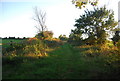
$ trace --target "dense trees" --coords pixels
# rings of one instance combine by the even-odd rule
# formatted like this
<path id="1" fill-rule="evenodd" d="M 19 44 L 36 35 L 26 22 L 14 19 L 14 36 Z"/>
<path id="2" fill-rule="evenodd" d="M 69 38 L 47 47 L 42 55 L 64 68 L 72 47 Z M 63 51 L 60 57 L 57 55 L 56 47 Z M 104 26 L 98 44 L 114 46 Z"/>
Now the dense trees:
<path id="1" fill-rule="evenodd" d="M 117 24 L 117 23 L 114 19 L 114 12 L 111 10 L 107 10 L 105 6 L 104 7 L 98 8 L 94 8 L 94 10 L 92 11 L 87 10 L 86 9 L 85 14 L 81 15 L 79 19 L 76 19 L 76 24 L 74 25 L 76 28 L 74 31 L 73 29 L 71 34 L 73 34 L 78 37 L 79 40 L 83 35 L 86 36 L 87 39 L 85 39 L 87 43 L 91 43 L 96 44 L 94 43 L 101 44 L 105 43 L 106 39 L 108 36 L 108 31 L 111 31 Z"/>

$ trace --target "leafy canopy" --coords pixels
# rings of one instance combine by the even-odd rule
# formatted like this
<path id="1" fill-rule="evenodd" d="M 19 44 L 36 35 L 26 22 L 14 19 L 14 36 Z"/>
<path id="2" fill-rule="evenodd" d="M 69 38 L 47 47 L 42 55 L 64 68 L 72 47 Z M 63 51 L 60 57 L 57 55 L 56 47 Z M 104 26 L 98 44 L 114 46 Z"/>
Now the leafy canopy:
<path id="1" fill-rule="evenodd" d="M 107 31 L 111 31 L 117 24 L 117 23 L 114 19 L 114 12 L 112 10 L 108 10 L 107 11 L 106 6 L 99 8 L 94 8 L 94 9 L 93 11 L 85 10 L 85 14 L 81 15 L 79 19 L 76 19 L 76 24 L 74 25 L 76 28 L 76 29 L 71 31 L 75 34 L 77 34 L 74 32 L 79 32 L 80 35 L 81 33 L 86 35 L 87 36 L 89 37 L 87 38 L 91 37 L 97 40 L 98 41 L 105 40 L 107 36 Z"/>
<path id="2" fill-rule="evenodd" d="M 92 6 L 96 6 L 98 4 L 98 0 L 72 0 L 72 3 L 76 5 L 75 6 L 80 8 L 81 10 L 81 8 L 86 6 L 87 4 L 91 4 Z"/>

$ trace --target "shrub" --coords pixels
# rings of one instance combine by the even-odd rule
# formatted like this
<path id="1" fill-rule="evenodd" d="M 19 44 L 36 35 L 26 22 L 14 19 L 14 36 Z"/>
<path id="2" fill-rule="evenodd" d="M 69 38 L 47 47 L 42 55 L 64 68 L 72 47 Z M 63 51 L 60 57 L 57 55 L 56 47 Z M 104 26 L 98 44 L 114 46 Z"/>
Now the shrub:
<path id="1" fill-rule="evenodd" d="M 35 40 L 39 40 L 35 37 L 31 38 L 28 39 L 29 42 Z"/>
<path id="2" fill-rule="evenodd" d="M 43 55 L 47 52 L 46 51 L 47 46 L 43 41 L 39 40 L 31 40 L 33 41 L 28 41 L 28 43 L 23 49 L 23 53 L 26 54 L 32 54 L 36 55 L 36 56 L 40 54 Z"/>
<path id="3" fill-rule="evenodd" d="M 45 55 L 47 46 L 44 42 L 40 40 L 36 40 L 35 38 L 30 38 L 32 39 L 27 39 L 29 40 L 25 41 L 18 43 L 14 43 L 8 47 L 6 48 L 4 48 L 3 53 L 3 54 L 8 56 L 12 56 L 13 52 L 15 56 L 16 54 L 17 56 L 20 55 L 25 55 L 32 54 L 38 56 L 39 55 L 43 55 L 41 56 Z"/>
<path id="4" fill-rule="evenodd" d="M 88 37 L 88 38 L 84 40 L 84 43 L 88 45 L 95 45 L 97 42 L 95 37 L 93 36 L 92 36 Z"/>
<path id="5" fill-rule="evenodd" d="M 46 31 L 38 33 L 35 37 L 39 39 L 51 39 L 53 36 L 53 32 L 51 31 Z"/>
<path id="6" fill-rule="evenodd" d="M 117 43 L 117 47 L 119 52 L 120 52 L 120 39 Z"/>
<path id="7" fill-rule="evenodd" d="M 63 41 L 67 41 L 69 39 L 65 36 L 67 35 L 61 35 L 60 34 L 59 39 Z"/>
<path id="8" fill-rule="evenodd" d="M 57 47 L 63 44 L 63 42 L 59 40 L 45 40 L 45 44 L 46 43 L 48 47 L 54 47 L 52 48 Z"/>
<path id="9" fill-rule="evenodd" d="M 120 31 L 116 31 L 114 36 L 113 36 L 112 40 L 114 43 L 115 46 L 116 44 L 120 39 L 120 36 L 119 35 Z"/>

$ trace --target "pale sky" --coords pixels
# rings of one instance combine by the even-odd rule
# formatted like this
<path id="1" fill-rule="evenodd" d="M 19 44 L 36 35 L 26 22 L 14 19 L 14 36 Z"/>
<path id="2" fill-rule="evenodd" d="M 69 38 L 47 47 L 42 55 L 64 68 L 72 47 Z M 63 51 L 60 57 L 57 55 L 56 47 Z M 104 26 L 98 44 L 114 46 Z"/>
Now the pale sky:
<path id="1" fill-rule="evenodd" d="M 42 10 L 46 12 L 46 23 L 48 30 L 53 31 L 54 35 L 54 37 L 58 37 L 60 34 L 64 34 L 68 36 L 70 36 L 69 35 L 72 29 L 76 28 L 73 26 L 75 23 L 75 19 L 78 19 L 81 14 L 83 14 L 85 9 L 81 9 L 81 10 L 75 7 L 71 2 L 71 0 L 0 0 L 0 37 L 7 37 L 11 36 L 20 37 L 34 37 L 37 32 L 37 30 L 34 26 L 36 25 L 35 21 L 32 19 L 34 16 L 34 12 L 33 8 L 36 6 L 38 7 Z M 105 3 L 109 9 L 113 9 L 115 13 L 115 18 L 117 22 L 118 20 L 118 1 L 120 1 L 120 0 L 99 0 L 99 5 L 97 6 L 103 6 Z M 91 9 L 94 7 L 87 5 L 86 8 Z"/>

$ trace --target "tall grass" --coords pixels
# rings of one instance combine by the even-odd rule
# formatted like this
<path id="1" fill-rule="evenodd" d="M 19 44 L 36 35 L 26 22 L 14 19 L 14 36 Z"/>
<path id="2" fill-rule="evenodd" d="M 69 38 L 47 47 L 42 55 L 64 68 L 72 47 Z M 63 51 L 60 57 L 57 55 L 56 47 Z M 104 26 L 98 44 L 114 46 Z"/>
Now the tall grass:
<path id="1" fill-rule="evenodd" d="M 3 79 L 40 79 L 118 79 L 119 77 L 118 72 L 119 72 L 114 65 L 115 64 L 109 65 L 108 66 L 106 59 L 110 58 L 108 57 L 107 57 L 101 52 L 100 48 L 92 46 L 88 46 L 74 47 L 69 44 L 65 44 L 61 46 L 60 47 L 53 51 L 48 54 L 48 57 L 39 58 L 29 57 L 23 57 L 19 58 L 15 57 L 12 59 L 7 58 L 10 60 L 10 61 L 4 65 L 3 66 Z M 95 55 L 97 51 L 98 54 L 99 52 L 99 55 Z M 15 62 L 16 59 L 16 64 L 12 62 Z M 92 56 L 87 54 L 92 54 Z M 5 58 L 4 61 L 5 63 Z"/>

